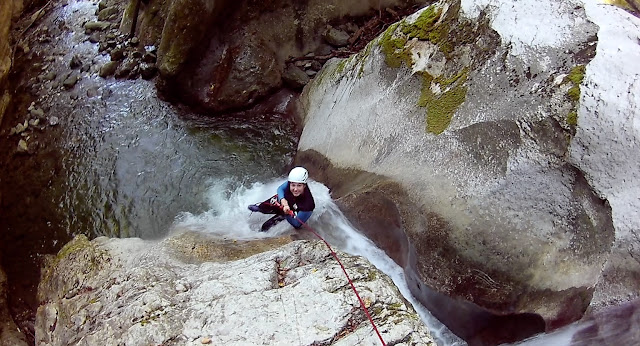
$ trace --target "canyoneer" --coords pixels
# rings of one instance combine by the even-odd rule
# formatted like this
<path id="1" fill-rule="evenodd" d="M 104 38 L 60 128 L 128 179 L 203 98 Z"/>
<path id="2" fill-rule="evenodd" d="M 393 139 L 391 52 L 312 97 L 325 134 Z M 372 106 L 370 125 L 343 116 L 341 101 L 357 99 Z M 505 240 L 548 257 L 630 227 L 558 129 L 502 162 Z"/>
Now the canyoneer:
<path id="1" fill-rule="evenodd" d="M 295 167 L 290 172 L 286 181 L 278 187 L 277 194 L 260 203 L 249 205 L 247 208 L 253 212 L 260 212 L 266 214 L 276 214 L 261 225 L 261 231 L 265 232 L 278 223 L 285 219 L 295 228 L 298 229 L 310 218 L 315 207 L 314 198 L 307 184 L 309 173 L 304 167 Z"/>

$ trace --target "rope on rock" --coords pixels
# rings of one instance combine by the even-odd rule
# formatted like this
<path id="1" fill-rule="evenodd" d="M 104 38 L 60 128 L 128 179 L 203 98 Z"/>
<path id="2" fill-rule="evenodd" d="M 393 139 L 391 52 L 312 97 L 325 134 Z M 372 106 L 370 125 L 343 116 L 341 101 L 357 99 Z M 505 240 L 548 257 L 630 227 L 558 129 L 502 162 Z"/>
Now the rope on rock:
<path id="1" fill-rule="evenodd" d="M 371 316 L 364 302 L 358 293 L 344 266 L 328 242 L 316 232 L 316 231 L 301 220 L 290 210 L 289 216 L 293 217 L 299 222 L 307 229 L 312 232 L 315 236 L 325 243 L 334 259 L 337 261 L 346 277 L 362 308 L 370 322 L 373 328 L 380 340 L 383 346 L 387 346 L 386 345 Z M 282 206 L 276 202 L 278 206 L 282 209 Z"/>

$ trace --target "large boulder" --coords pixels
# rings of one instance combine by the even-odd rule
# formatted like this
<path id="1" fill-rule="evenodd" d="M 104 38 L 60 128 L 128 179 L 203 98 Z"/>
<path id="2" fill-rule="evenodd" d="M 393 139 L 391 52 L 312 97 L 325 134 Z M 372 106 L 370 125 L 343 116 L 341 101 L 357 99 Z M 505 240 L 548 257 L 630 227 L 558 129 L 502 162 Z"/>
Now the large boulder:
<path id="1" fill-rule="evenodd" d="M 184 233 L 172 236 L 160 242 L 145 241 L 138 239 L 110 239 L 102 237 L 89 242 L 85 236 L 78 236 L 58 253 L 45 268 L 38 290 L 39 306 L 36 319 L 36 344 L 41 345 L 153 344 L 174 345 L 229 344 L 330 344 L 335 345 L 376 344 L 380 342 L 341 269 L 322 241 L 296 241 L 280 238 L 257 242 L 236 242 L 215 240 L 199 233 Z M 436 345 L 412 306 L 408 305 L 390 279 L 364 259 L 337 252 L 383 338 L 388 344 Z"/>
<path id="2" fill-rule="evenodd" d="M 414 0 L 391 0 L 373 1 L 369 0 L 343 1 L 336 0 L 315 2 L 284 0 L 257 2 L 247 0 L 235 1 L 171 0 L 152 0 L 147 2 L 131 1 L 123 17 L 120 29 L 129 30 L 136 15 L 136 4 L 140 7 L 136 25 L 142 43 L 146 45 L 159 45 L 158 64 L 161 78 L 157 81 L 163 97 L 190 104 L 208 114 L 227 112 L 240 108 L 247 108 L 277 90 L 282 84 L 281 78 L 288 58 L 301 56 L 315 51 L 322 44 L 322 36 L 328 24 L 350 16 L 358 16 L 387 7 L 399 6 L 404 8 L 423 2 Z M 242 83 L 237 83 L 240 76 Z"/>
<path id="3" fill-rule="evenodd" d="M 470 301 L 499 314 L 534 312 L 545 318 L 549 330 L 579 319 L 590 305 L 594 291 L 610 279 L 601 277 L 605 263 L 616 275 L 616 302 L 638 296 L 638 253 L 635 246 L 615 245 L 638 241 L 639 218 L 635 218 L 638 190 L 638 132 L 622 123 L 633 121 L 639 103 L 634 88 L 634 62 L 639 48 L 632 38 L 638 35 L 637 19 L 621 9 L 579 2 L 563 3 L 544 1 L 529 5 L 508 0 L 468 1 L 441 1 L 392 26 L 362 52 L 347 59 L 330 61 L 304 91 L 302 98 L 304 128 L 299 145 L 301 163 L 310 163 L 312 174 L 322 175 L 317 167 L 331 167 L 345 178 L 327 182 L 346 206 L 352 206 L 351 214 L 380 232 L 405 233 L 410 245 L 395 246 L 393 258 L 418 277 L 413 290 L 417 297 L 424 283 L 443 293 Z M 621 36 L 614 44 L 625 49 L 602 48 L 600 40 L 611 35 Z M 383 247 L 398 236 L 371 234 Z M 358 204 L 372 205 L 367 215 Z M 622 36 L 617 26 L 626 26 L 627 34 Z M 614 290 L 614 283 L 609 283 L 607 295 Z M 605 135 L 599 122 L 607 123 Z M 611 26 L 609 20 L 625 23 Z M 581 158 L 592 153 L 587 163 Z M 593 63 L 594 56 L 604 62 Z M 304 154 L 315 158 L 305 161 Z M 611 119 L 620 119 L 618 127 Z"/>

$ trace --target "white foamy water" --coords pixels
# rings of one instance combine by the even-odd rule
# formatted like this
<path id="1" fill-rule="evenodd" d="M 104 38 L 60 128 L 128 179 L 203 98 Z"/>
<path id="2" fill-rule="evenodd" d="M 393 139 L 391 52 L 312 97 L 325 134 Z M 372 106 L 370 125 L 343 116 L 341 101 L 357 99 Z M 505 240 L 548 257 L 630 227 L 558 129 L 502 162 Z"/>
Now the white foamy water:
<path id="1" fill-rule="evenodd" d="M 258 232 L 262 223 L 271 216 L 258 213 L 252 213 L 247 209 L 248 205 L 263 201 L 275 194 L 278 187 L 284 180 L 273 181 L 265 183 L 256 183 L 249 187 L 239 186 L 229 179 L 212 183 L 207 193 L 206 198 L 210 209 L 200 214 L 194 214 L 187 212 L 181 214 L 174 225 L 174 229 L 191 230 L 209 233 L 227 239 L 250 240 L 278 236 L 295 232 L 294 228 L 284 221 L 275 226 L 268 232 Z M 459 346 L 467 344 L 451 332 L 425 309 L 411 294 L 405 280 L 403 270 L 381 250 L 351 225 L 333 201 L 327 187 L 319 183 L 310 181 L 309 186 L 314 196 L 316 208 L 312 216 L 306 223 L 335 248 L 350 254 L 365 257 L 375 266 L 390 277 L 403 295 L 413 306 L 440 346 Z"/>

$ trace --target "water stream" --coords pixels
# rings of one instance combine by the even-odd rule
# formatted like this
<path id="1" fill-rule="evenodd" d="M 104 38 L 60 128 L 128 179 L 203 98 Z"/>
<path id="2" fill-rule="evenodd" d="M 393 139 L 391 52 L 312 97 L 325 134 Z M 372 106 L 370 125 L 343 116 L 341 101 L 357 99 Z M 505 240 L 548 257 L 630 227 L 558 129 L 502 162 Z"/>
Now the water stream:
<path id="1" fill-rule="evenodd" d="M 274 193 L 283 180 L 271 180 L 267 182 L 258 182 L 248 185 L 241 185 L 231 179 L 224 179 L 220 181 L 213 181 L 203 198 L 209 204 L 209 209 L 199 214 L 184 212 L 179 215 L 173 228 L 177 230 L 191 230 L 207 233 L 227 239 L 247 240 L 291 234 L 297 232 L 286 222 L 281 222 L 265 233 L 258 232 L 262 223 L 271 216 L 258 213 L 252 213 L 246 209 L 247 205 L 264 200 Z M 448 330 L 445 326 L 432 316 L 411 294 L 407 285 L 402 268 L 351 225 L 331 197 L 329 189 L 320 183 L 311 181 L 308 186 L 313 192 L 317 207 L 308 222 L 318 234 L 335 248 L 351 254 L 365 257 L 375 266 L 390 277 L 403 295 L 414 307 L 440 346 L 459 346 L 467 344 Z"/>
<path id="2" fill-rule="evenodd" d="M 57 7 L 44 18 L 41 25 L 49 27 L 50 41 L 33 46 L 30 54 L 24 57 L 13 77 L 16 91 L 15 102 L 2 123 L 2 132 L 7 135 L 9 128 L 23 122 L 31 104 L 44 110 L 47 118 L 58 117 L 59 125 L 29 131 L 29 140 L 38 144 L 33 154 L 14 154 L 19 136 L 8 136 L 0 144 L 3 165 L 0 179 L 2 210 L 2 264 L 8 275 L 10 307 L 19 324 L 34 317 L 22 316 L 37 307 L 35 292 L 44 255 L 54 253 L 75 235 L 122 237 L 161 238 L 177 228 L 185 228 L 236 239 L 254 239 L 294 232 L 286 223 L 280 223 L 268 234 L 255 232 L 267 216 L 247 211 L 246 206 L 273 194 L 295 152 L 298 134 L 287 108 L 294 95 L 284 92 L 270 99 L 264 107 L 223 118 L 197 115 L 158 99 L 153 81 L 101 79 L 95 69 L 109 57 L 98 54 L 96 44 L 91 44 L 80 26 L 83 21 L 94 20 L 97 1 L 69 0 L 67 6 Z M 309 222 L 330 243 L 345 252 L 365 257 L 393 280 L 407 300 L 414 306 L 440 345 L 465 345 L 463 341 L 451 333 L 411 296 L 401 268 L 352 227 L 334 203 L 327 188 L 319 183 L 311 182 L 318 208 Z M 62 90 L 59 77 L 66 72 L 72 55 L 81 55 L 93 66 L 71 90 Z M 38 76 L 51 70 L 59 74 L 57 79 L 38 82 Z"/>

